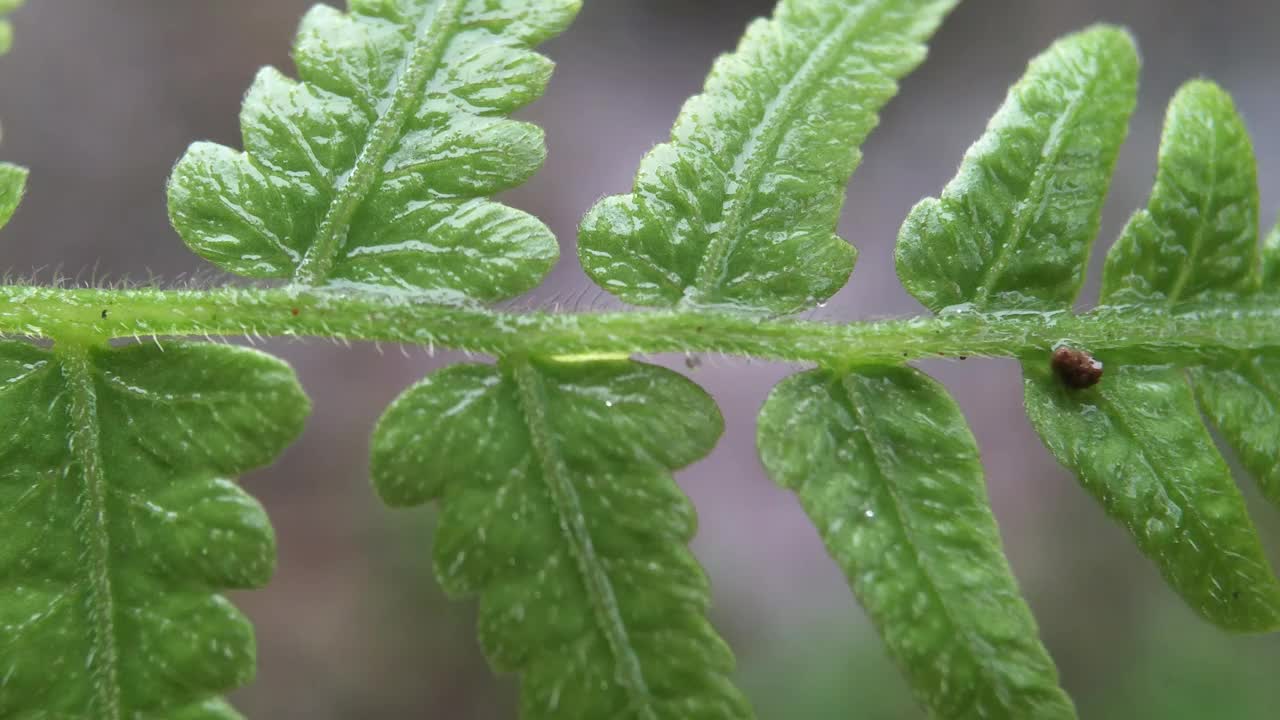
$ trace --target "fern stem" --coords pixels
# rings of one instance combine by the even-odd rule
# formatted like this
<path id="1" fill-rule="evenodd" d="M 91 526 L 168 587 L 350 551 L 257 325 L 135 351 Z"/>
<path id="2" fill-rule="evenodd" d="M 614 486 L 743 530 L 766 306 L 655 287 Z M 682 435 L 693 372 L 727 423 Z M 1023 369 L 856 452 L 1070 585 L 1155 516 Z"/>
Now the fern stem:
<path id="1" fill-rule="evenodd" d="M 780 361 L 814 362 L 835 366 L 899 363 L 922 358 L 972 356 L 1024 357 L 1048 352 L 1059 342 L 1090 350 L 1107 361 L 1192 364 L 1210 353 L 1232 350 L 1280 349 L 1280 299 L 1264 297 L 1216 307 L 1182 306 L 1172 313 L 1160 307 L 1137 305 L 1102 307 L 1086 313 L 1054 312 L 946 313 L 936 316 L 839 324 L 815 321 L 770 319 L 719 311 L 677 310 L 572 314 L 498 312 L 476 306 L 445 306 L 404 295 L 322 291 L 299 288 L 262 289 L 226 288 L 204 291 L 70 289 L 0 286 L 0 335 L 76 340 L 178 336 L 271 336 L 390 342 L 499 355 L 575 356 L 668 353 L 717 353 Z"/>

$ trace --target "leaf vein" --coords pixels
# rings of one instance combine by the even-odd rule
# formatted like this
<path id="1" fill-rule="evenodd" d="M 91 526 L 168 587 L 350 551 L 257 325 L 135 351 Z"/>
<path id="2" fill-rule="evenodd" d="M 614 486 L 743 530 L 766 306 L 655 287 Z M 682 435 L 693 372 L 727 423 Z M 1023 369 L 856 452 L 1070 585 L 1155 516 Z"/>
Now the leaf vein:
<path id="1" fill-rule="evenodd" d="M 122 712 L 119 684 L 119 657 L 114 624 L 115 605 L 110 574 L 110 537 L 107 529 L 105 484 L 100 444 L 97 400 L 91 360 L 87 349 L 73 345 L 65 346 L 61 354 L 63 372 L 69 389 L 69 412 L 72 425 L 70 444 L 72 462 L 78 466 L 83 477 L 83 492 L 78 494 L 79 510 L 74 524 L 85 547 L 82 559 L 86 564 L 89 612 L 92 625 L 92 654 L 87 660 L 92 678 L 94 715 L 102 720 L 121 720 Z"/>
<path id="2" fill-rule="evenodd" d="M 839 51 L 847 49 L 853 36 L 869 22 L 884 12 L 886 3 L 881 2 L 854 8 L 823 41 L 816 46 L 801 66 L 768 104 L 760 122 L 754 127 L 735 160 L 736 180 L 731 180 L 720 231 L 711 237 L 696 274 L 694 286 L 695 298 L 712 293 L 724 274 L 727 261 L 738 241 L 757 190 L 770 161 L 776 159 L 784 132 L 805 101 L 816 89 L 825 85 L 825 71 L 841 57 Z"/>
<path id="3" fill-rule="evenodd" d="M 404 60 L 395 91 L 387 107 L 371 128 L 365 144 L 345 180 L 339 180 L 334 197 L 317 231 L 315 239 L 298 265 L 293 281 L 306 285 L 318 284 L 328 276 L 345 241 L 352 217 L 379 177 L 387 154 L 400 135 L 412 109 L 422 98 L 428 81 L 438 69 L 444 53 L 458 28 L 460 15 L 467 0 L 443 0 L 436 12 L 421 21 L 416 35 L 419 39 Z"/>
<path id="4" fill-rule="evenodd" d="M 554 432 L 549 426 L 545 407 L 543 383 L 536 369 L 525 359 L 511 364 L 518 393 L 520 407 L 529 431 L 532 447 L 558 516 L 563 534 L 578 567 L 598 627 L 604 636 L 616 664 L 616 680 L 625 689 L 637 718 L 644 720 L 659 720 L 637 653 L 631 642 L 608 572 L 597 553 L 585 521 L 580 501 L 567 468 L 557 446 Z"/>

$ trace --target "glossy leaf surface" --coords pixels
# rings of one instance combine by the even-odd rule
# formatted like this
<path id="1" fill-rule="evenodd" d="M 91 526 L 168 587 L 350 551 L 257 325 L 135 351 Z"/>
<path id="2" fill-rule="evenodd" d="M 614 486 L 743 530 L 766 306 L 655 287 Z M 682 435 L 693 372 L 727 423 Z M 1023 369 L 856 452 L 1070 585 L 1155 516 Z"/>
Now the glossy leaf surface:
<path id="1" fill-rule="evenodd" d="M 1238 455 L 1243 465 L 1256 480 L 1264 496 L 1280 508 L 1280 353 L 1239 354 L 1223 360 L 1213 366 L 1193 369 L 1192 376 L 1199 401 L 1206 412 Z"/>
<path id="2" fill-rule="evenodd" d="M 1280 294 L 1280 223 L 1278 223 L 1268 235 L 1263 245 L 1262 256 L 1261 288 L 1264 293 L 1273 294 Z"/>
<path id="3" fill-rule="evenodd" d="M 1248 133 L 1228 94 L 1208 81 L 1194 81 L 1184 86 L 1170 104 L 1161 144 L 1156 182 L 1148 206 L 1134 215 L 1105 261 L 1102 301 L 1116 304 L 1127 302 L 1175 305 L 1180 302 L 1237 296 L 1253 291 L 1257 283 L 1259 207 L 1256 162 Z"/>
<path id="4" fill-rule="evenodd" d="M 1156 562 L 1167 581 L 1205 618 L 1235 632 L 1280 629 L 1280 590 L 1228 467 L 1204 427 L 1184 372 L 1166 367 L 1109 367 L 1101 384 L 1086 391 L 1068 390 L 1042 363 L 1025 364 L 1027 412 L 1049 448 L 1062 464 L 1073 470 L 1111 516 L 1128 528 L 1141 549 Z M 1107 259 L 1102 302 L 1139 303 L 1172 309 L 1183 301 L 1230 303 L 1252 293 L 1258 282 L 1256 167 L 1248 136 L 1227 94 L 1208 82 L 1193 82 L 1184 87 L 1172 101 L 1162 142 L 1157 180 L 1149 205 L 1135 215 Z M 1207 367 L 1193 369 L 1202 402 L 1273 498 L 1277 441 L 1259 436 L 1275 424 L 1273 366 L 1267 357 L 1242 357 L 1214 359 Z"/>
<path id="5" fill-rule="evenodd" d="M 4 227 L 12 217 L 21 201 L 25 188 L 28 173 L 26 169 L 7 163 L 0 163 L 0 228 Z"/>
<path id="6" fill-rule="evenodd" d="M 641 163 L 632 194 L 603 199 L 582 221 L 579 252 L 584 268 L 600 285 L 627 302 L 640 305 L 730 306 L 755 311 L 789 313 L 816 305 L 844 285 L 852 268 L 856 251 L 834 233 L 847 182 L 862 157 L 858 148 L 877 122 L 877 112 L 897 92 L 896 80 L 915 68 L 926 55 L 922 41 L 931 35 L 954 0 L 781 0 L 773 19 L 753 22 L 735 53 L 718 59 L 702 94 L 688 101 L 674 127 L 671 141 L 652 150 Z"/>
<path id="7" fill-rule="evenodd" d="M 920 700 L 937 718 L 1075 718 L 1072 704 L 1058 686 L 1056 669 L 1038 639 L 1038 630 L 1004 558 L 999 533 L 989 507 L 977 446 L 958 407 L 939 385 L 915 369 L 886 367 L 847 374 L 816 370 L 787 379 L 772 392 L 762 412 L 757 436 L 761 457 L 768 472 L 781 486 L 793 490 L 881 633 L 895 661 L 903 670 Z"/>
<path id="8" fill-rule="evenodd" d="M 1195 369 L 1193 375 L 1200 402 L 1239 455 L 1244 465 L 1257 480 L 1263 493 L 1271 502 L 1280 508 L 1280 354 L 1272 353 L 1238 355 L 1212 367 Z M 1280 294 L 1280 224 L 1269 235 L 1263 246 L 1260 290 L 1270 295 Z"/>
<path id="9" fill-rule="evenodd" d="M 92 718 L 99 720 L 238 717 L 218 696 L 251 680 L 255 665 L 254 632 L 239 612 L 216 592 L 265 584 L 275 565 L 274 535 L 261 507 L 235 484 L 236 475 L 272 461 L 300 431 L 309 406 L 287 365 L 257 352 L 218 345 L 139 345 L 122 349 L 61 347 L 56 354 L 24 343 L 5 342 L 0 347 L 0 491 L 0 657 L 0 716 L 11 718 Z"/>
<path id="10" fill-rule="evenodd" d="M 1204 427 L 1184 375 L 1176 369 L 1138 366 L 1109 369 L 1102 383 L 1084 392 L 1067 388 L 1047 369 L 1027 364 L 1025 387 L 1028 416 L 1055 457 L 1078 475 L 1085 488 L 1099 500 L 1106 512 L 1129 530 L 1141 550 L 1156 563 L 1167 582 L 1202 616 L 1231 631 L 1260 631 L 1280 628 L 1280 584 L 1275 580 L 1231 474 Z"/>
<path id="11" fill-rule="evenodd" d="M 579 9 L 579 0 L 352 0 L 349 15 L 321 4 L 303 19 L 294 54 L 301 82 L 264 68 L 247 95 L 241 117 L 245 153 L 209 143 L 195 143 L 173 173 L 169 188 L 170 215 L 176 229 L 195 251 L 226 270 L 252 277 L 290 278 L 301 284 L 395 289 L 488 300 L 514 296 L 536 285 L 558 258 L 558 244 L 548 229 L 532 216 L 486 199 L 527 180 L 539 168 L 546 153 L 540 128 L 504 117 L 542 95 L 553 64 L 530 48 L 564 29 Z"/>
<path id="12" fill-rule="evenodd" d="M 450 594 L 480 596 L 480 639 L 495 671 L 521 673 L 521 715 L 527 719 L 630 718 L 683 720 L 750 717 L 749 708 L 728 680 L 734 658 L 704 617 L 709 602 L 706 576 L 686 547 L 697 525 L 693 509 L 672 480 L 671 471 L 709 454 L 723 429 L 715 403 L 698 387 L 669 370 L 627 361 L 567 363 L 513 361 L 501 367 L 460 365 L 435 373 L 401 396 L 378 424 L 373 443 L 373 479 L 380 496 L 392 506 L 410 506 L 438 500 L 442 508 L 434 547 L 436 575 Z"/>
<path id="13" fill-rule="evenodd" d="M 1126 32 L 1105 26 L 1063 38 L 1032 62 L 978 142 L 967 152 L 957 176 L 948 184 L 940 199 L 930 198 L 918 203 L 902 227 L 896 251 L 897 270 L 908 291 L 933 311 L 966 304 L 976 309 L 1056 309 L 1070 304 L 1080 289 L 1113 169 L 1137 97 L 1138 56 L 1132 41 Z"/>

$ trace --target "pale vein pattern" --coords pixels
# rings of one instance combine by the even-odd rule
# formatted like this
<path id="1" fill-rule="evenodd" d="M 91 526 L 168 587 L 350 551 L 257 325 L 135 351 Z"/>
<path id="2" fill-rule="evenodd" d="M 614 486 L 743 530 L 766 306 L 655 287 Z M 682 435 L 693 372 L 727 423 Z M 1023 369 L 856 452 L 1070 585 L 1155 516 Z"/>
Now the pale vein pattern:
<path id="1" fill-rule="evenodd" d="M 512 361 L 501 368 L 465 364 L 434 373 L 395 402 L 374 433 L 373 474 L 378 493 L 391 505 L 405 506 L 440 500 L 441 514 L 434 546 L 436 575 L 452 595 L 480 595 L 480 638 L 496 670 L 521 673 L 521 715 L 528 719 L 692 720 L 751 717 L 747 704 L 727 679 L 734 666 L 733 656 L 705 619 L 710 596 L 705 575 L 686 547 L 697 525 L 692 507 L 671 479 L 671 471 L 703 457 L 714 446 L 723 425 L 717 408 L 701 389 L 669 370 L 626 361 L 578 363 Z"/>
<path id="2" fill-rule="evenodd" d="M 761 414 L 757 441 L 764 466 L 777 482 L 795 492 L 923 705 L 937 718 L 1074 719 L 1072 703 L 1058 686 L 1057 674 L 1005 560 L 985 489 L 977 446 L 958 407 L 940 386 L 918 371 L 906 368 L 883 368 L 847 374 L 819 370 L 792 377 L 774 388 Z"/>
<path id="3" fill-rule="evenodd" d="M 349 15 L 321 4 L 303 19 L 294 53 L 301 83 L 268 68 L 261 72 L 247 96 L 242 113 L 244 153 L 210 143 L 196 143 L 176 168 L 168 189 L 173 225 L 195 251 L 226 270 L 252 277 L 292 278 L 296 283 L 413 291 L 486 300 L 510 297 L 535 286 L 558 258 L 558 245 L 546 227 L 532 216 L 486 199 L 529 179 L 546 155 L 540 128 L 505 117 L 542 94 L 554 66 L 530 48 L 564 29 L 578 11 L 579 0 L 352 0 Z"/>
<path id="4" fill-rule="evenodd" d="M 702 94 L 687 101 L 673 130 L 671 141 L 652 150 L 641 163 L 632 194 L 606 198 L 582 221 L 579 256 L 586 271 L 603 287 L 627 302 L 642 305 L 728 306 L 754 311 L 791 312 L 815 305 L 843 287 L 851 272 L 856 251 L 834 232 L 848 180 L 862 158 L 858 147 L 877 123 L 877 112 L 897 91 L 896 79 L 913 70 L 925 56 L 924 41 L 955 2 L 948 0 L 782 0 L 773 18 L 751 24 L 736 52 L 718 59 Z"/>
<path id="5" fill-rule="evenodd" d="M 262 586 L 275 565 L 274 536 L 261 507 L 234 483 L 235 475 L 269 462 L 299 433 L 308 406 L 287 365 L 259 353 L 225 346 L 168 344 L 112 349 L 61 348 L 57 354 L 25 344 L 5 342 L 0 349 L 0 501 L 0 523 L 6 534 L 0 555 L 0 717 L 28 720 L 57 717 L 109 720 L 214 719 L 239 717 L 217 696 L 251 680 L 255 666 L 252 627 L 217 591 Z"/>

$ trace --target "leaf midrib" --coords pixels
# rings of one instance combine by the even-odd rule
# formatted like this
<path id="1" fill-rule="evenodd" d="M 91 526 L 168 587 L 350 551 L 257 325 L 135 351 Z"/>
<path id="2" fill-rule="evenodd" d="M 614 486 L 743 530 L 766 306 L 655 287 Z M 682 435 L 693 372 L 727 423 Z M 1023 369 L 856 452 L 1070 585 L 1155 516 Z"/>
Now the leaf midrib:
<path id="1" fill-rule="evenodd" d="M 839 382 L 843 397 L 858 423 L 858 431 L 868 448 L 879 479 L 892 504 L 895 519 L 902 530 L 903 543 L 914 559 L 926 582 L 926 592 L 933 597 L 945 620 L 955 634 L 961 638 L 962 651 L 979 671 L 994 678 L 1001 678 L 1001 674 L 973 650 L 984 642 L 972 634 L 970 624 L 957 622 L 949 603 L 950 594 L 942 590 L 934 576 L 934 572 L 926 561 L 927 554 L 922 552 L 911 535 L 913 525 L 908 521 L 903 501 L 893 480 L 889 465 L 882 456 L 863 407 L 867 404 L 855 382 L 846 379 Z M 971 700 L 974 706 L 983 706 L 977 695 L 972 695 Z M 998 687 L 1003 685 L 1003 680 L 987 683 L 985 687 Z"/>
<path id="2" fill-rule="evenodd" d="M 327 278 L 346 239 L 352 217 L 380 176 L 382 167 L 393 144 L 400 138 L 411 111 L 421 102 L 428 81 L 438 69 L 445 50 L 457 31 L 460 15 L 468 0 L 442 0 L 436 11 L 420 23 L 415 33 L 418 39 L 408 53 L 396 81 L 396 89 L 385 111 L 374 123 L 366 137 L 366 141 L 346 179 L 338 181 L 333 198 L 311 244 L 295 271 L 293 281 L 302 285 L 316 285 Z"/>
<path id="3" fill-rule="evenodd" d="M 1206 214 L 1208 210 L 1216 206 L 1220 175 L 1218 165 L 1219 147 L 1218 126 L 1215 122 L 1210 128 L 1208 146 L 1205 156 L 1201 160 L 1212 169 L 1207 186 L 1201 189 L 1202 202 L 1197 206 L 1197 221 L 1186 259 L 1180 265 L 1176 279 L 1167 296 L 1166 305 L 1172 307 L 1180 300 L 1200 259 L 1209 220 Z M 1254 240 L 1256 246 L 1256 234 Z"/>
<path id="4" fill-rule="evenodd" d="M 1180 519 L 1187 518 L 1206 536 L 1214 536 L 1214 531 L 1204 516 L 1197 511 L 1200 505 L 1187 495 L 1187 488 L 1176 477 L 1186 469 L 1171 472 L 1164 470 L 1167 465 L 1151 454 L 1149 438 L 1133 426 L 1121 403 L 1105 392 L 1099 392 L 1093 401 L 1126 439 L 1141 458 L 1142 464 L 1149 472 L 1162 493 L 1172 502 L 1176 500 L 1182 502 L 1178 506 Z M 1158 376 L 1168 393 L 1191 392 L 1184 375 L 1179 373 L 1162 380 Z M 1146 548 L 1146 536 L 1140 533 L 1140 528 L 1133 526 L 1131 530 L 1140 547 Z M 1112 493 L 1114 488 L 1103 481 L 1095 486 Z M 1197 414 L 1195 423 L 1201 422 Z M 1229 473 L 1224 464 L 1221 469 Z M 1123 523 L 1129 525 L 1124 518 L 1120 518 Z M 1149 377 L 1143 381 L 1151 382 Z"/>
<path id="5" fill-rule="evenodd" d="M 119 682 L 119 659 L 114 621 L 115 605 L 110 574 L 110 540 L 106 516 L 106 493 L 101 454 L 96 392 L 91 359 L 87 348 L 73 344 L 56 347 L 69 394 L 69 413 L 72 424 L 69 448 L 72 458 L 82 468 L 84 492 L 78 494 L 79 505 L 75 526 L 86 551 L 79 556 L 85 560 L 85 574 L 88 578 L 89 612 L 92 625 L 90 640 L 93 650 L 88 662 L 92 688 L 92 708 L 98 720 L 119 720 L 123 718 Z"/>
<path id="6" fill-rule="evenodd" d="M 1028 232 L 1033 221 L 1039 217 L 1044 206 L 1043 195 L 1052 171 L 1057 168 L 1058 161 L 1067 143 L 1066 132 L 1067 125 L 1074 125 L 1078 114 L 1084 106 L 1084 100 L 1091 96 L 1102 76 L 1103 71 L 1100 67 L 1098 72 L 1093 74 L 1051 126 L 1049 134 L 1041 149 L 1040 162 L 1035 169 L 1030 187 L 1023 202 L 1033 199 L 1038 201 L 1024 213 L 1015 213 L 1014 224 L 983 276 L 976 290 L 974 301 L 976 307 L 987 309 L 993 286 L 1004 273 Z"/>
<path id="7" fill-rule="evenodd" d="M 694 280 L 695 300 L 703 300 L 713 293 L 722 279 L 725 264 L 740 238 L 746 217 L 770 161 L 775 160 L 784 130 L 790 125 L 790 120 L 816 88 L 823 86 L 821 74 L 841 56 L 838 51 L 846 49 L 852 37 L 867 22 L 881 15 L 887 3 L 883 1 L 871 6 L 861 6 L 852 10 L 840 23 L 814 50 L 777 95 L 768 104 L 760 122 L 752 128 L 747 140 L 735 159 L 734 167 L 739 169 L 738 192 L 728 191 L 729 201 L 725 204 L 721 230 L 710 238 Z M 781 34 L 791 32 L 780 19 L 774 19 Z M 730 189 L 736 183 L 730 179 Z"/>
<path id="8" fill-rule="evenodd" d="M 596 552 L 570 472 L 565 464 L 547 414 L 543 382 L 537 369 L 526 360 L 518 360 L 509 365 L 516 387 L 519 406 L 529 432 L 532 448 L 556 511 L 563 539 L 569 546 L 583 583 L 597 628 L 604 635 L 615 664 L 617 683 L 627 692 L 630 707 L 639 720 L 659 720 L 652 693 L 648 687 L 638 655 L 632 644 L 608 573 Z"/>

